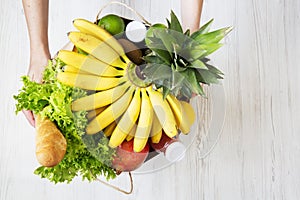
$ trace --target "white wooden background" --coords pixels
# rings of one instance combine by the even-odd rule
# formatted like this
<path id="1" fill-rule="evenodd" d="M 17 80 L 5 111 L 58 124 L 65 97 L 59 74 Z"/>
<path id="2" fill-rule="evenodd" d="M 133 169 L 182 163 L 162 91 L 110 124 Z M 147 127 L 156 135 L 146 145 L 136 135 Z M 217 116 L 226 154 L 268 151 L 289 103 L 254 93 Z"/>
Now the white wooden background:
<path id="1" fill-rule="evenodd" d="M 33 170 L 38 166 L 34 154 L 34 129 L 30 127 L 22 114 L 16 116 L 13 97 L 21 86 L 20 76 L 26 74 L 29 58 L 28 35 L 21 0 L 0 0 L 0 83 L 1 87 L 0 126 L 0 200 L 40 199 L 47 200 L 54 200 L 70 199 L 74 200 L 89 199 L 160 200 L 252 200 L 256 199 L 261 200 L 281 199 L 294 200 L 300 199 L 300 68 L 300 0 L 229 0 L 223 1 L 213 0 L 205 1 L 202 18 L 202 23 L 211 18 L 215 18 L 214 28 L 232 25 L 236 28 L 225 41 L 225 46 L 211 57 L 214 64 L 218 65 L 226 74 L 224 85 L 226 96 L 226 115 L 220 139 L 212 152 L 205 159 L 200 159 L 201 150 L 200 145 L 201 140 L 197 139 L 189 150 L 185 159 L 179 163 L 154 173 L 134 176 L 135 189 L 132 195 L 126 196 L 98 183 L 81 182 L 79 178 L 69 185 L 61 184 L 55 185 L 34 175 Z M 93 20 L 99 8 L 109 0 L 75 0 L 71 1 L 61 0 L 50 0 L 50 47 L 53 54 L 67 42 L 66 33 L 73 29 L 71 23 L 74 18 L 82 17 Z M 171 8 L 180 15 L 180 0 L 123 0 L 143 14 L 152 22 L 164 22 L 164 18 L 168 16 Z M 113 11 L 132 18 L 132 14 L 120 7 L 115 7 L 105 11 Z M 126 176 L 122 176 L 112 183 L 127 187 Z M 198 134 L 205 134 L 206 129 L 201 129 Z M 205 105 L 201 112 L 208 110 Z"/>

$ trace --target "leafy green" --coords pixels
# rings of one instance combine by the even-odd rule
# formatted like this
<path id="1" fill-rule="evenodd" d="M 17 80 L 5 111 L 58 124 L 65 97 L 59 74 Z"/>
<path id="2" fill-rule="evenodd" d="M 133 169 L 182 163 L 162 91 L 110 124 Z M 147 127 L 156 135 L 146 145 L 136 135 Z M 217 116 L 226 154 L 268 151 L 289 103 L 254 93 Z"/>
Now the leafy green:
<path id="1" fill-rule="evenodd" d="M 50 62 L 44 73 L 43 79 L 45 83 L 41 84 L 30 81 L 27 76 L 22 77 L 24 85 L 19 94 L 14 97 L 17 102 L 16 107 L 16 113 L 24 109 L 33 111 L 36 114 L 40 114 L 47 117 L 56 124 L 66 139 L 67 143 L 67 150 L 64 158 L 57 166 L 50 168 L 42 166 L 36 169 L 34 173 L 55 183 L 62 182 L 71 182 L 74 177 L 81 175 L 83 179 L 86 179 L 90 181 L 94 180 L 96 176 L 103 175 L 108 179 L 115 178 L 117 173 L 110 167 L 115 150 L 108 147 L 108 141 L 102 132 L 96 134 L 92 136 L 87 136 L 85 133 L 85 129 L 87 124 L 86 111 L 71 112 L 71 104 L 73 100 L 86 96 L 86 91 L 82 90 L 82 89 L 70 87 L 60 83 L 56 78 L 57 72 L 61 71 L 64 64 L 59 60 L 54 60 L 54 62 Z"/>

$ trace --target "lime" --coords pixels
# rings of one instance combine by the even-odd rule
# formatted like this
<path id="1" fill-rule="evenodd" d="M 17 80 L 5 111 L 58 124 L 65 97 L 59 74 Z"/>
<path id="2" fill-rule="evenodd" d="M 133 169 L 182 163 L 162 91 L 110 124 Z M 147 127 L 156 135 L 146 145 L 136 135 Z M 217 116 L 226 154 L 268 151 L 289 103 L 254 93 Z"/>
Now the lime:
<path id="1" fill-rule="evenodd" d="M 107 31 L 111 34 L 114 35 L 119 34 L 123 32 L 125 28 L 125 24 L 122 18 L 116 15 L 112 14 L 109 14 L 103 17 L 102 17 L 98 23 L 98 25 L 105 29 Z"/>
<path id="2" fill-rule="evenodd" d="M 151 42 L 150 41 L 148 38 L 149 37 L 153 37 L 153 30 L 158 29 L 168 28 L 163 24 L 159 23 L 156 24 L 152 25 L 147 31 L 146 35 L 145 42 L 147 45 Z"/>

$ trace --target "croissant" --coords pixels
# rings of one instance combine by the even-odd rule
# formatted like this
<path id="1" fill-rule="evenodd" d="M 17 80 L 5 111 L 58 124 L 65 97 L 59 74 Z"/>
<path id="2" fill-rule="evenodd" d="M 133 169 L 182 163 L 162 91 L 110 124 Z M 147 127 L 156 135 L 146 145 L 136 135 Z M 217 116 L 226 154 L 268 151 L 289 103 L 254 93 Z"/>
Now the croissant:
<path id="1" fill-rule="evenodd" d="M 37 133 L 35 138 L 36 142 L 36 157 L 38 161 L 42 166 L 49 167 L 53 167 L 57 165 L 64 157 L 65 153 L 66 153 L 67 143 L 65 138 L 55 124 L 46 117 L 42 118 L 39 114 L 35 117 L 36 123 L 36 131 Z"/>

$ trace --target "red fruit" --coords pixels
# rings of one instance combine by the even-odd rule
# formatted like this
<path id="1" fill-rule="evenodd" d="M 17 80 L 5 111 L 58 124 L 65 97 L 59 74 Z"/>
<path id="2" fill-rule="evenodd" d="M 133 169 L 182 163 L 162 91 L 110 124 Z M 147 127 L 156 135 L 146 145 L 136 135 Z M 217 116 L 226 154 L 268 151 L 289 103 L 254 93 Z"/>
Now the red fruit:
<path id="1" fill-rule="evenodd" d="M 132 171 L 136 169 L 142 165 L 147 157 L 150 149 L 149 144 L 147 143 L 144 149 L 140 152 L 134 152 L 133 147 L 133 140 L 129 141 L 125 141 L 118 147 L 117 148 L 116 155 L 113 160 L 112 165 L 112 167 L 118 171 Z"/>

